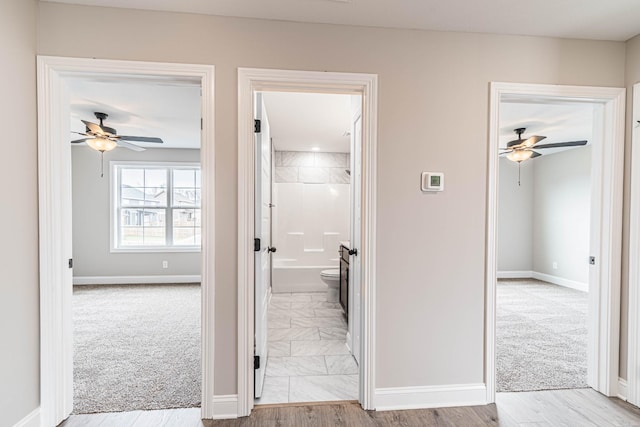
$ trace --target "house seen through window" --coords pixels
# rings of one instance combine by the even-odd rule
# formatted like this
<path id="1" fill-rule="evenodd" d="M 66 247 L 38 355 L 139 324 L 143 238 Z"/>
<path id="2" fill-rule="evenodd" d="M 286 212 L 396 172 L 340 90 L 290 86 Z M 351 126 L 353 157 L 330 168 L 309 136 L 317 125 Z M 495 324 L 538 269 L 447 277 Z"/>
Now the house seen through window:
<path id="1" fill-rule="evenodd" d="M 164 250 L 199 250 L 201 243 L 201 174 L 199 165 L 175 163 L 114 163 L 112 168 L 114 203 L 112 215 L 114 250 Z"/>

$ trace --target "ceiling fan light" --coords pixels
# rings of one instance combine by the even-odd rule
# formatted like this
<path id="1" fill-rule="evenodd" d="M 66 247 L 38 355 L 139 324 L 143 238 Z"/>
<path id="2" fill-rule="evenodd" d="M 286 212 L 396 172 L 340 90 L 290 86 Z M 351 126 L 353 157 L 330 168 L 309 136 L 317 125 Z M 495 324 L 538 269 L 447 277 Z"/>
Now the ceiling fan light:
<path id="1" fill-rule="evenodd" d="M 115 141 L 105 138 L 94 138 L 86 141 L 87 145 L 88 145 L 93 149 L 101 152 L 110 151 L 117 147 L 117 143 Z"/>
<path id="2" fill-rule="evenodd" d="M 533 152 L 529 150 L 515 150 L 505 156 L 511 161 L 519 163 L 530 158 L 533 154 Z"/>

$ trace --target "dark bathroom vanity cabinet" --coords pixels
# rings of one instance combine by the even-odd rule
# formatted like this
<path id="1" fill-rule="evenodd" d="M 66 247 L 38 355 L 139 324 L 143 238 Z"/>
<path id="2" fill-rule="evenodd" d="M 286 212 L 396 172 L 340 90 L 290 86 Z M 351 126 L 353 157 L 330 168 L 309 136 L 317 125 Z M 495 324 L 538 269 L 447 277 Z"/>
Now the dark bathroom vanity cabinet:
<path id="1" fill-rule="evenodd" d="M 349 248 L 342 243 L 339 250 L 340 256 L 340 276 L 339 297 L 339 301 L 343 309 L 346 317 L 348 314 L 348 306 L 349 284 Z"/>

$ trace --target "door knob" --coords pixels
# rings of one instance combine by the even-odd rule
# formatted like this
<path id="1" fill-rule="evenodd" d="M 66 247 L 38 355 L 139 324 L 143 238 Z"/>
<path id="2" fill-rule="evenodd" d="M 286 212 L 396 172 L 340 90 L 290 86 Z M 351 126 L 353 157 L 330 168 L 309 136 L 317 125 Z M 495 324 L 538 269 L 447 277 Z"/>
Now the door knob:
<path id="1" fill-rule="evenodd" d="M 270 253 L 271 252 L 275 253 L 276 251 L 276 247 L 270 247 L 267 249 Z"/>
<path id="2" fill-rule="evenodd" d="M 358 250 L 356 249 L 350 249 L 348 253 L 350 254 L 348 255 L 356 255 L 357 257 L 358 253 Z"/>

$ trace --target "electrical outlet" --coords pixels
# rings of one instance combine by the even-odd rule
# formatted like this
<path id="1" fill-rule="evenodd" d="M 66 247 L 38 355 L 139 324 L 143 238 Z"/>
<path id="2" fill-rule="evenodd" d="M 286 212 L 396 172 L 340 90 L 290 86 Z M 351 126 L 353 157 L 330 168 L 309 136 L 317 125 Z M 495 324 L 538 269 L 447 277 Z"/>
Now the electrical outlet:
<path id="1" fill-rule="evenodd" d="M 558 264 L 557 262 L 553 262 L 552 267 L 553 269 L 557 269 L 558 268 Z"/>
<path id="2" fill-rule="evenodd" d="M 166 260 L 162 262 L 162 267 L 163 269 L 167 269 L 168 267 L 168 260 L 167 262 Z"/>

